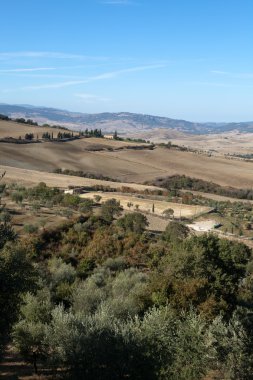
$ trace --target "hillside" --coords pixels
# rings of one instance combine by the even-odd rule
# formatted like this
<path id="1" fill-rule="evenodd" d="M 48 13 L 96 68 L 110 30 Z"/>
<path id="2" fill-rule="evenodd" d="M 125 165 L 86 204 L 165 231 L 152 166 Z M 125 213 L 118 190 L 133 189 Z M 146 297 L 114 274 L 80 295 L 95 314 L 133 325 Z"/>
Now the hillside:
<path id="1" fill-rule="evenodd" d="M 158 177 L 163 177 L 176 174 L 185 175 L 210 181 L 223 185 L 248 188 L 253 186 L 252 173 L 252 163 L 240 160 L 230 160 L 222 156 L 210 157 L 206 155 L 180 151 L 175 149 L 168 149 L 157 146 L 152 150 L 149 145 L 95 138 L 82 138 L 63 142 L 55 141 L 42 141 L 38 143 L 28 143 L 20 145 L 15 143 L 0 142 L 0 165 L 24 169 L 51 172 L 58 168 L 63 169 L 78 170 L 105 176 L 119 180 L 123 182 L 141 183 L 152 180 Z M 44 128 L 29 126 L 17 123 L 0 121 L 0 138 L 9 136 L 17 137 L 29 131 L 36 134 L 41 134 Z M 56 133 L 57 129 L 46 128 L 45 129 Z"/>
<path id="2" fill-rule="evenodd" d="M 17 117 L 31 118 L 41 124 L 46 123 L 63 125 L 73 129 L 81 130 L 87 128 L 100 128 L 105 132 L 111 132 L 117 129 L 120 134 L 126 134 L 130 135 L 142 132 L 149 133 L 151 138 L 155 135 L 151 133 L 154 129 L 170 131 L 171 135 L 167 135 L 167 138 L 174 138 L 183 134 L 207 134 L 233 131 L 248 132 L 253 132 L 253 122 L 229 123 L 213 123 L 209 122 L 203 123 L 172 119 L 172 118 L 125 112 L 113 113 L 106 112 L 104 113 L 92 114 L 77 112 L 70 112 L 66 110 L 62 110 L 44 107 L 36 107 L 28 105 L 16 105 L 0 104 L 0 113 L 14 118 Z"/>
<path id="3" fill-rule="evenodd" d="M 53 133 L 55 137 L 58 133 L 64 131 L 60 128 L 56 128 L 37 126 L 30 125 L 26 124 L 0 120 L 0 139 L 2 139 L 10 137 L 16 139 L 20 138 L 18 137 L 24 138 L 25 134 L 33 133 L 35 137 L 41 139 L 43 134 L 46 133 L 52 134 Z"/>

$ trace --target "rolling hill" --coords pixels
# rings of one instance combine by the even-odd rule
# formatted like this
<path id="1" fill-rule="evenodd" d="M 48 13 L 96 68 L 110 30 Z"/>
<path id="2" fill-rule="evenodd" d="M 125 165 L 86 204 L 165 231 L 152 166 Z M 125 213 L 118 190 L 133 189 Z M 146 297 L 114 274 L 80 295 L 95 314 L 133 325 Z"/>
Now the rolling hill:
<path id="1" fill-rule="evenodd" d="M 60 124 L 72 129 L 82 130 L 88 128 L 101 128 L 103 132 L 110 133 L 116 129 L 122 135 L 127 134 L 132 137 L 141 133 L 148 133 L 151 138 L 154 130 L 156 135 L 158 130 L 167 133 L 166 138 L 174 138 L 184 134 L 205 134 L 227 132 L 236 130 L 244 133 L 253 132 L 253 122 L 229 123 L 202 123 L 192 122 L 164 117 L 125 112 L 113 113 L 106 112 L 104 113 L 92 114 L 77 112 L 70 112 L 70 111 L 44 107 L 36 107 L 29 105 L 16 105 L 0 104 L 0 113 L 13 118 L 22 117 L 32 119 L 40 124 L 46 123 L 53 124 Z"/>
<path id="2" fill-rule="evenodd" d="M 211 156 L 165 148 L 157 146 L 152 150 L 149 145 L 95 138 L 79 138 L 68 141 L 46 141 L 40 138 L 43 131 L 52 131 L 52 128 L 29 126 L 9 121 L 0 121 L 0 137 L 10 136 L 15 137 L 28 132 L 39 135 L 39 140 L 29 143 L 22 144 L 11 142 L 0 141 L 0 165 L 18 168 L 24 170 L 35 170 L 44 172 L 41 176 L 41 180 L 47 176 L 46 172 L 51 172 L 59 168 L 63 169 L 78 170 L 105 176 L 119 180 L 123 182 L 141 183 L 152 180 L 158 177 L 164 177 L 175 174 L 186 175 L 207 180 L 223 185 L 248 188 L 253 186 L 252 173 L 252 163 L 240 160 L 231 160 L 221 156 Z M 53 129 L 55 134 L 57 130 Z"/>

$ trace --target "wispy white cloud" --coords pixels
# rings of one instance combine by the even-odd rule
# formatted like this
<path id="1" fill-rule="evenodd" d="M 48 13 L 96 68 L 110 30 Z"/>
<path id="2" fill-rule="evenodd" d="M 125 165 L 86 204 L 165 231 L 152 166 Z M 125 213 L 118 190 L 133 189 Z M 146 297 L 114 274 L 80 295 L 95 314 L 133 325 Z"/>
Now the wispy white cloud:
<path id="1" fill-rule="evenodd" d="M 24 73 L 1 73 L 1 71 L 0 70 L 0 75 L 15 77 L 20 78 L 26 78 L 30 79 L 37 78 L 50 79 L 50 78 L 54 80 L 57 79 L 69 79 L 81 80 L 83 77 L 77 75 L 59 74 L 42 74 Z"/>
<path id="2" fill-rule="evenodd" d="M 56 68 L 54 67 L 41 67 L 39 68 L 24 68 L 6 69 L 0 69 L 0 73 L 23 73 L 30 72 L 47 71 L 56 70 Z"/>
<path id="3" fill-rule="evenodd" d="M 79 80 L 66 81 L 62 82 L 42 84 L 40 85 L 36 85 L 26 86 L 19 89 L 22 90 L 31 90 L 52 89 L 62 88 L 66 87 L 78 85 L 85 84 L 96 81 L 111 79 L 119 76 L 125 74 L 133 72 L 139 72 L 147 70 L 157 69 L 166 67 L 166 65 L 162 64 L 156 64 L 154 65 L 146 65 L 140 66 L 109 72 L 104 73 L 94 76 L 89 77 Z"/>
<path id="4" fill-rule="evenodd" d="M 73 70 L 80 69 L 99 68 L 105 66 L 105 63 L 99 64 L 89 64 L 81 65 L 77 65 L 50 67 L 45 67 L 23 68 L 10 68 L 0 69 L 0 74 L 22 77 L 26 77 L 33 78 L 37 77 L 46 78 L 59 78 L 80 79 L 84 78 L 80 75 L 67 74 L 67 72 L 73 72 Z M 51 74 L 47 74 L 48 71 L 57 71 L 57 74 L 55 73 Z M 58 73 L 62 71 L 65 73 L 63 74 L 58 74 Z"/>
<path id="5" fill-rule="evenodd" d="M 75 96 L 79 98 L 84 102 L 90 104 L 100 102 L 106 102 L 110 101 L 110 99 L 105 97 L 101 97 L 93 94 L 79 93 L 75 94 Z"/>
<path id="6" fill-rule="evenodd" d="M 105 57 L 99 57 L 89 56 L 78 54 L 65 53 L 61 52 L 39 51 L 22 51 L 18 52 L 0 52 L 0 59 L 2 60 L 20 58 L 41 58 L 62 59 L 72 59 L 91 60 L 106 60 L 109 58 Z"/>
<path id="7" fill-rule="evenodd" d="M 214 74 L 222 76 L 226 76 L 231 78 L 240 79 L 252 79 L 253 77 L 253 73 L 237 73 L 224 71 L 216 70 L 214 70 L 210 71 Z"/>
<path id="8" fill-rule="evenodd" d="M 218 70 L 212 70 L 211 73 L 216 74 L 222 75 L 226 75 L 230 73 L 227 72 Z"/>
<path id="9" fill-rule="evenodd" d="M 194 82 L 190 82 L 186 84 L 193 85 L 207 86 L 216 87 L 231 87 L 231 85 L 229 84 L 218 82 L 199 81 L 192 81 Z"/>
<path id="10" fill-rule="evenodd" d="M 217 82 L 199 81 L 195 81 L 193 82 L 189 82 L 184 84 L 198 86 L 222 87 L 227 88 L 253 88 L 253 85 L 242 84 L 238 83 L 227 83 Z"/>

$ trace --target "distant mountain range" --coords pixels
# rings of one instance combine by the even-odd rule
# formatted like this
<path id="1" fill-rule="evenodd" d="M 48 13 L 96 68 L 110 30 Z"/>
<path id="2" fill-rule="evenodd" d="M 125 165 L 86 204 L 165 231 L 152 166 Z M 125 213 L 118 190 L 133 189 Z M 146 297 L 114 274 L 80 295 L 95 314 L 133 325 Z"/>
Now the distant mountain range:
<path id="1" fill-rule="evenodd" d="M 8 116 L 12 118 L 18 118 L 20 117 L 32 119 L 40 124 L 44 123 L 62 125 L 72 129 L 82 130 L 88 128 L 101 128 L 103 132 L 108 133 L 117 130 L 119 134 L 125 135 L 126 134 L 133 135 L 147 131 L 151 136 L 153 130 L 166 130 L 172 134 L 204 134 L 219 133 L 232 131 L 245 132 L 253 132 L 253 122 L 225 123 L 212 123 L 214 122 L 199 123 L 173 119 L 164 117 L 124 112 L 116 113 L 104 113 L 92 114 L 77 112 L 72 112 L 65 110 L 43 107 L 37 107 L 29 105 L 18 105 L 0 104 L 0 113 Z"/>

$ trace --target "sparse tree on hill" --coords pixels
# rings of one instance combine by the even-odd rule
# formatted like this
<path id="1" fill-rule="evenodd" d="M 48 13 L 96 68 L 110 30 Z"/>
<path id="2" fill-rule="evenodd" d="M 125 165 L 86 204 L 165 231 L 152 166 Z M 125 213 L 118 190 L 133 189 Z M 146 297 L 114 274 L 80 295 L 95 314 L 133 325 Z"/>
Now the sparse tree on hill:
<path id="1" fill-rule="evenodd" d="M 99 203 L 102 197 L 100 195 L 96 194 L 95 196 L 94 194 L 94 198 L 95 202 Z"/>
<path id="2" fill-rule="evenodd" d="M 49 132 L 46 132 L 42 134 L 42 138 L 47 140 L 51 140 L 51 136 Z"/>
<path id="3" fill-rule="evenodd" d="M 26 133 L 25 135 L 25 139 L 28 140 L 32 141 L 34 138 L 34 134 L 32 133 Z"/>
<path id="4" fill-rule="evenodd" d="M 128 202 L 127 205 L 127 206 L 130 210 L 131 207 L 133 207 L 133 203 L 132 202 Z"/>
<path id="5" fill-rule="evenodd" d="M 115 199 L 109 199 L 103 203 L 101 209 L 101 213 L 103 218 L 107 223 L 111 223 L 113 220 L 115 216 L 119 216 L 121 212 L 122 208 L 120 205 L 120 202 Z"/>
<path id="6" fill-rule="evenodd" d="M 117 225 L 127 232 L 133 232 L 139 234 L 143 233 L 146 227 L 148 226 L 148 222 L 146 216 L 140 213 L 136 212 L 132 213 L 130 213 L 121 218 L 117 221 Z"/>
<path id="7" fill-rule="evenodd" d="M 21 191 L 18 191 L 14 192 L 11 196 L 12 200 L 16 202 L 16 203 L 21 205 L 23 201 L 23 195 Z"/>
<path id="8" fill-rule="evenodd" d="M 178 242 L 182 241 L 188 236 L 190 232 L 189 228 L 185 225 L 179 222 L 175 221 L 171 221 L 167 226 L 162 236 L 163 239 L 169 242 Z"/>
<path id="9" fill-rule="evenodd" d="M 38 229 L 38 226 L 31 224 L 27 224 L 25 225 L 24 226 L 24 231 L 29 234 L 32 234 L 37 233 Z"/>
<path id="10" fill-rule="evenodd" d="M 171 208 L 169 208 L 163 211 L 163 215 L 167 218 L 173 218 L 174 216 L 174 210 Z"/>

